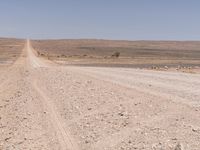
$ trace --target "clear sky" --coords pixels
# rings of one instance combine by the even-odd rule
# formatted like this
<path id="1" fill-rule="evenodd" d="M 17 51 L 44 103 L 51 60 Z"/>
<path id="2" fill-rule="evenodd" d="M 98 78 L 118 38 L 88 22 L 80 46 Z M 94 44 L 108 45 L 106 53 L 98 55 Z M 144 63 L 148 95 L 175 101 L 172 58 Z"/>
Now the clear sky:
<path id="1" fill-rule="evenodd" d="M 109 39 L 145 40 L 200 40 L 200 0 L 0 0 L 0 37 L 40 38 L 86 38 Z"/>

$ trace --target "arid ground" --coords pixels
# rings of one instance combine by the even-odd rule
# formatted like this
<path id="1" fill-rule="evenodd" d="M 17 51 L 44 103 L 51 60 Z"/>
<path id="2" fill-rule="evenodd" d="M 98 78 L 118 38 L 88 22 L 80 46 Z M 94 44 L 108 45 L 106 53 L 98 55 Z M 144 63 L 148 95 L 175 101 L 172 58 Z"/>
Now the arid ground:
<path id="1" fill-rule="evenodd" d="M 0 65 L 9 65 L 13 63 L 17 58 L 18 60 L 19 55 L 20 55 L 22 50 L 24 46 L 24 41 L 26 40 L 12 39 L 0 38 Z"/>
<path id="2" fill-rule="evenodd" d="M 1 63 L 0 70 L 0 150 L 27 150 L 25 149 L 48 150 L 135 150 L 200 150 L 200 76 L 199 72 L 200 56 L 200 42 L 154 42 L 98 41 L 94 40 L 90 41 L 85 40 L 39 41 L 11 40 L 7 39 L 6 44 L 0 40 Z M 164 69 L 154 69 L 154 66 L 163 66 Z M 153 69 L 138 69 L 141 67 L 147 66 Z M 175 69 L 170 70 L 170 65 L 174 66 Z M 181 71 L 186 68 L 186 72 Z M 120 53 L 119 57 L 116 52 Z"/>
<path id="3" fill-rule="evenodd" d="M 118 67 L 141 68 L 149 68 L 151 69 L 168 67 L 173 68 L 194 67 L 200 65 L 200 42 L 194 41 L 187 42 L 173 41 L 123 41 L 101 40 L 36 40 L 32 42 L 33 47 L 38 51 L 38 56 L 47 58 L 56 62 L 60 64 L 65 64 L 84 66 Z"/>

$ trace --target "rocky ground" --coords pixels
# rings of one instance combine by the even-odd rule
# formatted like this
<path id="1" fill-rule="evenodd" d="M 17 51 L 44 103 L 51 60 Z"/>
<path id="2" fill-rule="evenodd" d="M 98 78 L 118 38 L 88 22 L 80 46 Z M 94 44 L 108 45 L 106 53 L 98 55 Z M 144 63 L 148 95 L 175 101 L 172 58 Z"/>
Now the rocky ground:
<path id="1" fill-rule="evenodd" d="M 116 68 L 88 67 L 75 67 L 54 65 L 46 60 L 36 57 L 28 40 L 22 56 L 18 60 L 15 64 L 9 67 L 0 68 L 0 127 L 0 149 L 49 149 L 90 150 L 132 150 L 136 149 L 155 150 L 200 150 L 200 105 L 199 101 L 200 93 L 200 75 L 196 74 L 165 71 L 144 70 L 138 69 Z"/>

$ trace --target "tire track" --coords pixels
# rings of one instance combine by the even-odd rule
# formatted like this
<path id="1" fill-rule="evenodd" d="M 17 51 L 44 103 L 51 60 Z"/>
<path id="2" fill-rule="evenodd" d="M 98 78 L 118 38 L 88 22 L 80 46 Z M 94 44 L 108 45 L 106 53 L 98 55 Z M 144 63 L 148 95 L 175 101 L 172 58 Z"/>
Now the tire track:
<path id="1" fill-rule="evenodd" d="M 59 139 L 61 146 L 63 150 L 78 150 L 78 147 L 75 142 L 72 138 L 70 134 L 69 129 L 65 126 L 64 128 L 62 121 L 60 120 L 62 120 L 60 116 L 56 111 L 54 105 L 51 101 L 46 95 L 37 85 L 37 81 L 35 79 L 32 83 L 32 84 L 34 88 L 40 96 L 41 97 L 43 101 L 42 100 L 43 105 L 47 107 L 47 110 L 49 110 L 49 113 L 51 121 L 57 133 L 57 135 Z"/>
<path id="2" fill-rule="evenodd" d="M 37 78 L 33 76 L 34 81 L 33 79 L 31 82 L 31 83 L 33 87 L 42 99 L 43 100 L 42 102 L 45 108 L 46 107 L 49 112 L 50 119 L 54 128 L 56 132 L 62 149 L 65 150 L 77 150 L 79 149 L 76 143 L 70 134 L 70 130 L 65 125 L 64 127 L 62 119 L 60 116 L 57 112 L 53 103 L 52 103 L 50 98 L 45 94 L 45 90 L 42 90 L 37 84 Z M 44 62 L 37 58 L 33 52 L 34 49 L 32 48 L 29 40 L 27 40 L 26 49 L 27 49 L 28 57 L 27 56 L 30 69 L 34 68 L 47 67 L 49 66 Z"/>

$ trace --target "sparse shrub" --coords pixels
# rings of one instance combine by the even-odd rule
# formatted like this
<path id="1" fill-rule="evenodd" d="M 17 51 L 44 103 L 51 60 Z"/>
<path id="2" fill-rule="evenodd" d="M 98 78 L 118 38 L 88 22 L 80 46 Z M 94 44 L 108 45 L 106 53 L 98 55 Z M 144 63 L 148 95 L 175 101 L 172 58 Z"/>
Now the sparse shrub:
<path id="1" fill-rule="evenodd" d="M 37 56 L 40 56 L 41 55 L 39 51 L 37 51 Z"/>
<path id="2" fill-rule="evenodd" d="M 118 58 L 120 56 L 120 52 L 116 52 L 112 54 L 112 57 L 114 57 Z"/>
<path id="3" fill-rule="evenodd" d="M 63 53 L 61 56 L 62 57 L 66 57 Z"/>

